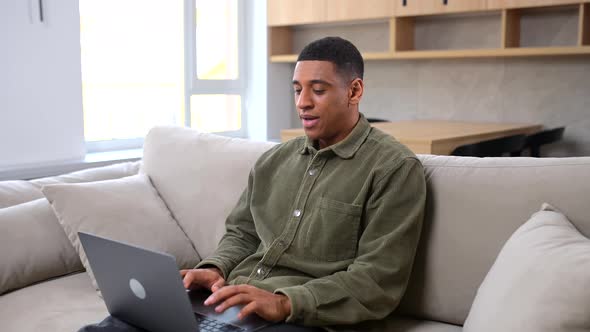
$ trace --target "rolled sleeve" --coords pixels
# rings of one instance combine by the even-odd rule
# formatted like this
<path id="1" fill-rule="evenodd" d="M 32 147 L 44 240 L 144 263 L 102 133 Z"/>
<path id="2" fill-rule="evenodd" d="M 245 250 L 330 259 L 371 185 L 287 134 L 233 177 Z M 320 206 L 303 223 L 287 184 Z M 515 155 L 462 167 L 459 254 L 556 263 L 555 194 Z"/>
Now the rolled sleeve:
<path id="1" fill-rule="evenodd" d="M 277 294 L 281 294 L 285 295 L 289 298 L 291 306 L 291 314 L 287 317 L 286 322 L 291 323 L 310 321 L 315 320 L 315 310 L 312 309 L 317 307 L 317 305 L 313 293 L 308 290 L 305 286 L 294 286 L 278 289 L 273 293 Z"/>

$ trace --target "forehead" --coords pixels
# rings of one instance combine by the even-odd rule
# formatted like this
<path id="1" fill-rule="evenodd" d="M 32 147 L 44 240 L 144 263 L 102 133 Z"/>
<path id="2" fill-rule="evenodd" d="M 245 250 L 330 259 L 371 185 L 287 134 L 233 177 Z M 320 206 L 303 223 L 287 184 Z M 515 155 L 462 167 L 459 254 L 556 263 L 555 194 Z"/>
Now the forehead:
<path id="1" fill-rule="evenodd" d="M 338 77 L 335 64 L 329 61 L 319 61 L 315 60 L 311 61 L 305 60 L 307 61 L 300 61 L 296 64 L 293 76 L 293 81 L 296 81 L 302 84 L 306 82 L 320 80 L 328 82 L 336 81 Z"/>

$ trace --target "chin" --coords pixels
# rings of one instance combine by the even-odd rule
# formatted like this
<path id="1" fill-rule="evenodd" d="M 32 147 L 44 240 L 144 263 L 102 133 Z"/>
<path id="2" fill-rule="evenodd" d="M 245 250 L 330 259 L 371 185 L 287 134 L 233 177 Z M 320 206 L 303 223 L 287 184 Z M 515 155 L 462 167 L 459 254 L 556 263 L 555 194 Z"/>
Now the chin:
<path id="1" fill-rule="evenodd" d="M 314 129 L 309 129 L 309 130 L 304 128 L 304 132 L 307 137 L 311 140 L 318 140 L 319 136 L 317 132 L 318 131 L 312 130 Z"/>

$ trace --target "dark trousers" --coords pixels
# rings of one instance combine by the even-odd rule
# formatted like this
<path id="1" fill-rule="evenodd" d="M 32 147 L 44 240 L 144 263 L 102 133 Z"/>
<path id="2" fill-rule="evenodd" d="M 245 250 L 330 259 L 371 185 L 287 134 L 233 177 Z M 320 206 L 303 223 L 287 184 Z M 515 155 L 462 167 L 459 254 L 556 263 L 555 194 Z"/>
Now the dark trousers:
<path id="1" fill-rule="evenodd" d="M 133 326 L 111 316 L 107 316 L 102 322 L 82 327 L 78 332 L 147 332 L 144 330 Z M 323 329 L 319 328 L 304 327 L 285 323 L 281 323 L 270 326 L 260 330 L 260 332 L 305 332 L 324 331 Z"/>

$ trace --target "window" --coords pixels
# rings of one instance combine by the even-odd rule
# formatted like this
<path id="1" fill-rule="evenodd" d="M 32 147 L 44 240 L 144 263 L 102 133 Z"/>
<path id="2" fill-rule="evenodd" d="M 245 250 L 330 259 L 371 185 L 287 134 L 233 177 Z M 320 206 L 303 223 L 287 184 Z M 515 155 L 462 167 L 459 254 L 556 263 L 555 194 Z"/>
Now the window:
<path id="1" fill-rule="evenodd" d="M 244 1 L 234 0 L 186 0 L 186 11 L 196 15 L 187 15 L 185 31 L 188 45 L 185 55 L 188 76 L 186 82 L 186 117 L 191 127 L 210 132 L 219 132 L 230 135 L 246 136 L 243 113 L 244 113 L 245 80 L 244 13 Z"/>
<path id="2" fill-rule="evenodd" d="M 80 0 L 80 24 L 84 129 L 86 144 L 89 152 L 141 147 L 143 136 L 155 125 L 185 125 L 205 131 L 240 136 L 246 136 L 243 119 L 245 90 L 244 73 L 243 30 L 243 1 L 235 0 Z"/>

